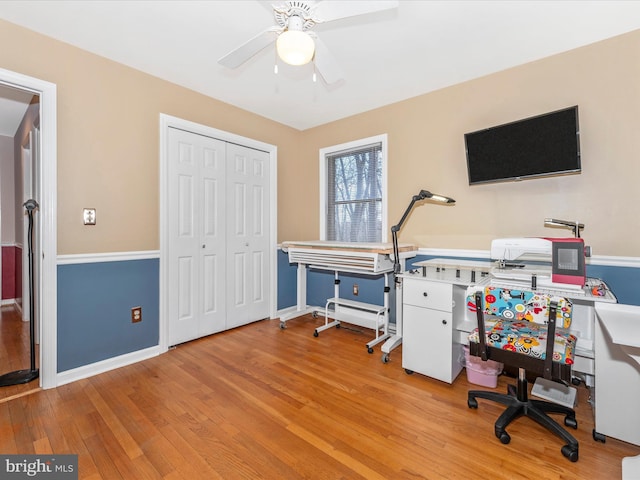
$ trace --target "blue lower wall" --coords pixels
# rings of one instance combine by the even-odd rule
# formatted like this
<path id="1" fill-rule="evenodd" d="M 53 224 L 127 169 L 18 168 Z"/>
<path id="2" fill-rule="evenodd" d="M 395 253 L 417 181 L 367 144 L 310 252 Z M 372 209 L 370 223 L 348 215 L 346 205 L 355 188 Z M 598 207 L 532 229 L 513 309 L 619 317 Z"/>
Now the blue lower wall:
<path id="1" fill-rule="evenodd" d="M 148 259 L 58 265 L 58 315 L 58 373 L 155 346 L 159 344 L 159 258 Z M 640 295 L 637 287 L 640 283 L 640 268 L 593 265 L 588 265 L 588 276 L 600 278 L 606 282 L 622 304 L 640 305 Z M 340 297 L 380 305 L 384 303 L 384 276 L 340 274 Z M 277 303 L 279 311 L 296 305 L 297 291 L 297 264 L 290 264 L 286 253 L 278 250 L 278 292 Z M 334 296 L 334 272 L 311 269 L 307 271 L 307 304 L 322 307 L 326 304 L 326 299 Z M 131 324 L 131 307 L 141 306 L 143 310 L 143 322 Z M 433 256 L 419 255 L 406 263 L 408 269 L 416 262 L 434 258 Z M 390 320 L 394 321 L 393 279 L 390 279 L 391 294 L 390 303 Z M 356 298 L 352 292 L 354 283 L 358 284 L 359 294 Z M 483 260 L 487 259 L 468 258 L 472 260 Z"/>
<path id="2" fill-rule="evenodd" d="M 384 292 L 385 282 L 384 275 L 368 275 L 349 273 L 340 273 L 339 296 L 343 298 L 376 305 L 384 305 Z M 297 285 L 297 264 L 289 264 L 288 255 L 279 249 L 278 254 L 278 309 L 282 309 L 296 305 Z M 307 269 L 307 305 L 320 307 L 324 307 L 328 298 L 334 297 L 334 285 L 335 277 L 333 271 Z M 393 278 L 391 274 L 388 279 L 390 290 L 389 306 L 390 310 L 390 321 L 395 322 L 395 314 L 393 288 Z M 358 284 L 359 296 L 353 296 L 353 284 Z"/>
<path id="3" fill-rule="evenodd" d="M 616 296 L 619 303 L 633 305 L 640 305 L 640 268 L 596 265 L 588 265 L 587 270 L 587 276 L 602 279 Z M 374 304 L 382 305 L 384 281 L 383 277 L 372 277 L 341 274 L 340 294 L 341 298 L 348 298 Z M 279 249 L 278 256 L 278 309 L 282 309 L 296 305 L 296 291 L 297 281 L 296 272 L 297 264 L 289 264 L 287 254 Z M 333 272 L 314 270 L 308 270 L 307 279 L 307 305 L 324 306 L 327 298 L 333 297 Z M 419 255 L 406 262 L 406 268 L 410 269 L 414 263 L 435 258 L 435 256 Z M 353 283 L 358 283 L 360 293 L 358 297 L 352 296 L 352 289 Z M 447 257 L 462 260 L 488 261 L 486 258 L 475 258 Z M 439 255 L 438 258 L 448 258 Z M 392 280 L 390 285 L 393 291 Z M 391 312 L 393 317 L 394 308 Z"/>
<path id="4" fill-rule="evenodd" d="M 58 283 L 57 312 L 58 334 L 58 373 L 75 368 L 158 345 L 159 341 L 159 259 L 143 259 L 120 261 L 59 265 L 57 271 Z M 142 306 L 142 322 L 131 323 L 131 307 Z"/>

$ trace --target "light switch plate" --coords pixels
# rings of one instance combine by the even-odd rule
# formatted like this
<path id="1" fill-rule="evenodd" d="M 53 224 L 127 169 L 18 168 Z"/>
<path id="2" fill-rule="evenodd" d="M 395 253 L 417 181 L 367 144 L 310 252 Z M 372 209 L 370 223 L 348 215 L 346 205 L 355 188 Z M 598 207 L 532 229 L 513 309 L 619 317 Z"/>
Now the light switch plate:
<path id="1" fill-rule="evenodd" d="M 94 208 L 87 208 L 83 209 L 83 217 L 84 225 L 95 225 L 96 223 L 96 209 Z"/>

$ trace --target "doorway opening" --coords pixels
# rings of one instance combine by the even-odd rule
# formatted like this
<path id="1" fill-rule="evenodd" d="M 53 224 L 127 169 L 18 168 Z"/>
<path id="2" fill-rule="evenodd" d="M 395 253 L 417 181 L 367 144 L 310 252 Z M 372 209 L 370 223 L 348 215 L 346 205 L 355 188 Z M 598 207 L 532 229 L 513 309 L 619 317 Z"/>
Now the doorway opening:
<path id="1" fill-rule="evenodd" d="M 8 314 L 14 309 L 19 312 L 19 318 L 30 320 L 30 308 L 33 304 L 35 333 L 34 338 L 39 346 L 36 364 L 39 368 L 39 379 L 29 383 L 28 388 L 51 388 L 57 386 L 57 326 L 56 307 L 57 287 L 56 264 L 56 214 L 57 183 L 56 110 L 56 85 L 7 70 L 0 69 L 0 98 L 29 99 L 18 126 L 10 139 L 2 138 L 7 149 L 3 153 L 4 158 L 9 157 L 0 170 L 3 193 L 0 206 L 0 235 L 3 247 L 8 246 L 6 260 L 13 253 L 13 269 L 4 268 L 11 265 L 1 265 L 5 290 L 2 295 L 10 308 L 2 307 Z M 31 208 L 33 219 L 33 303 L 29 298 L 29 282 L 27 232 L 28 215 L 22 204 L 29 199 L 36 200 L 39 205 L 35 214 Z M 14 101 L 0 110 L 0 116 L 10 114 L 9 110 L 17 105 Z M 16 359 L 18 369 L 26 368 L 30 363 L 24 359 Z M 10 278 L 14 280 L 12 284 L 4 282 Z M 7 394 L 0 391 L 0 399 Z M 14 290 L 7 293 L 6 288 Z"/>

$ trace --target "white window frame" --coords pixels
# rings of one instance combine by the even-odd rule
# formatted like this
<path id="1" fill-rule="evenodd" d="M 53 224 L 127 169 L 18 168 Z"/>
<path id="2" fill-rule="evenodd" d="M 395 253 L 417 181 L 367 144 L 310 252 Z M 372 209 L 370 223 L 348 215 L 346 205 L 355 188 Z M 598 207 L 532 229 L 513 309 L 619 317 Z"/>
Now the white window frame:
<path id="1" fill-rule="evenodd" d="M 387 199 L 388 195 L 387 178 L 388 163 L 387 134 L 378 135 L 333 146 L 322 148 L 319 150 L 320 214 L 320 240 L 327 240 L 327 220 L 328 200 L 327 157 L 338 152 L 346 150 L 353 150 L 364 147 L 371 144 L 377 143 L 381 143 L 382 163 L 382 174 L 381 185 L 382 191 L 381 214 L 382 231 L 381 240 L 384 243 L 388 242 L 389 234 Z"/>

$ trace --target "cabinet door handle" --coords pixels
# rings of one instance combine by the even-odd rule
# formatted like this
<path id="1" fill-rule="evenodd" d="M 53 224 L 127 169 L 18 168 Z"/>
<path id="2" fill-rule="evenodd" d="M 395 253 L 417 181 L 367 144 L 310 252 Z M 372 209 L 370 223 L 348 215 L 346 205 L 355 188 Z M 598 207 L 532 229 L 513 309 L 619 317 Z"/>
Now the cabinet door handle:
<path id="1" fill-rule="evenodd" d="M 428 293 L 427 292 L 423 292 L 423 296 L 426 297 L 428 296 Z"/>
<path id="2" fill-rule="evenodd" d="M 443 325 L 447 325 L 447 321 L 443 319 L 442 322 Z"/>

